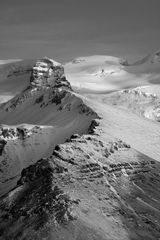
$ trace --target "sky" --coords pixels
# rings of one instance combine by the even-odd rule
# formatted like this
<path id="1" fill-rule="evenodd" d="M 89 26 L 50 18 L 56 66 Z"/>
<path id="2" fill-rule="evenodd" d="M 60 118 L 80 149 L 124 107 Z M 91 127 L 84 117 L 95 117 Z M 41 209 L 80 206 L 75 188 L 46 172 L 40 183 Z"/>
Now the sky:
<path id="1" fill-rule="evenodd" d="M 23 59 L 37 58 L 47 56 L 59 61 L 64 62 L 80 56 L 97 55 L 110 55 L 120 57 L 126 57 L 133 59 L 142 56 L 160 49 L 160 0 L 0 0 L 0 59 L 10 59 L 14 58 Z"/>

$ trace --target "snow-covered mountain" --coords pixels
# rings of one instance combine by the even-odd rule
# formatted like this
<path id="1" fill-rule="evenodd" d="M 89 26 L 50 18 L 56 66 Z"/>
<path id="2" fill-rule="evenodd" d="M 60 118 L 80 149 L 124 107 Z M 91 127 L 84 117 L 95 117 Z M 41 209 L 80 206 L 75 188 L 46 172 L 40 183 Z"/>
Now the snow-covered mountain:
<path id="1" fill-rule="evenodd" d="M 143 58 L 132 63 L 129 63 L 128 60 L 121 59 L 120 63 L 122 64 L 120 65 L 127 66 L 137 66 L 142 65 L 146 63 L 150 64 L 151 62 L 152 64 L 155 63 L 155 64 L 160 62 L 160 51 L 156 51 L 155 53 L 151 54 L 149 54 Z"/>
<path id="2" fill-rule="evenodd" d="M 151 239 L 156 240 L 160 238 L 160 210 L 159 206 L 160 196 L 160 179 L 159 170 L 160 166 L 159 115 L 158 109 L 160 100 L 160 86 L 149 83 L 158 79 L 159 73 L 158 51 L 153 57 L 148 56 L 132 64 L 122 62 L 120 58 L 108 56 L 94 56 L 77 58 L 63 66 L 59 63 L 46 57 L 38 60 L 28 60 L 3 64 L 0 71 L 0 80 L 1 90 L 0 95 L 9 94 L 11 99 L 0 104 L 0 236 L 0 240 L 8 239 L 15 240 L 70 239 L 127 240 L 134 239 L 138 240 Z"/>
<path id="3" fill-rule="evenodd" d="M 130 89 L 126 89 L 112 93 L 104 97 L 103 101 L 107 102 L 109 104 L 115 105 L 121 108 L 126 109 L 137 114 L 137 115 L 146 117 L 147 118 L 156 121 L 160 122 L 160 90 L 159 85 L 150 85 L 146 86 L 138 87 Z"/>
<path id="4" fill-rule="evenodd" d="M 30 74 L 30 82 L 26 89 L 25 89 L 13 98 L 0 106 L 0 124 L 2 124 L 1 133 L 2 145 L 0 160 L 1 158 L 1 164 L 0 168 L 1 170 L 0 179 L 2 192 L 8 185 L 11 179 L 16 178 L 20 173 L 22 169 L 35 162 L 42 157 L 47 156 L 52 152 L 53 147 L 59 143 L 63 142 L 73 134 L 77 133 L 81 134 L 87 130 L 92 120 L 98 115 L 83 103 L 85 102 L 72 92 L 71 86 L 64 76 L 64 70 L 61 64 L 47 58 L 38 60 L 33 67 Z M 18 128 L 24 136 L 19 136 Z M 5 145 L 2 144 L 5 140 Z"/>
<path id="5" fill-rule="evenodd" d="M 73 88 L 77 91 L 82 92 L 97 92 L 102 93 L 128 88 L 145 85 L 149 83 L 160 83 L 160 64 L 158 56 L 159 51 L 155 54 L 148 55 L 142 59 L 138 60 L 133 63 L 128 63 L 128 61 L 117 57 L 107 56 L 98 55 L 85 57 L 77 58 L 70 62 L 65 64 L 65 70 L 67 78 L 71 83 Z"/>

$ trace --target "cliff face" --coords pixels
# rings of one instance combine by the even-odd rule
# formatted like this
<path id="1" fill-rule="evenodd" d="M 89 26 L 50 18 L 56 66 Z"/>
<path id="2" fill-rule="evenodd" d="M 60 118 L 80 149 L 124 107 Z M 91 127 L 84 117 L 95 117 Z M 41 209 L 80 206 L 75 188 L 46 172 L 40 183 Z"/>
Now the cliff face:
<path id="1" fill-rule="evenodd" d="M 46 57 L 44 59 L 38 60 L 33 68 L 30 81 L 31 82 L 31 86 L 38 87 L 51 87 L 56 86 L 58 87 L 63 86 L 67 86 L 71 89 L 70 83 L 66 80 L 64 73 L 64 69 L 62 65 L 61 64 L 56 62 L 53 60 Z"/>
<path id="2" fill-rule="evenodd" d="M 59 98 L 58 95 L 62 95 L 62 91 L 66 93 L 65 91 L 72 91 L 71 84 L 67 80 L 64 74 L 64 67 L 59 63 L 53 60 L 46 57 L 39 60 L 38 59 L 31 69 L 27 70 L 32 74 L 29 78 L 30 80 L 26 88 L 10 100 L 0 105 L 0 110 L 5 108 L 5 111 L 9 111 L 14 109 L 18 106 L 24 103 L 27 99 L 32 98 L 40 94 L 44 94 L 52 88 L 53 92 L 57 92 L 57 98 Z M 16 69 L 17 74 L 21 74 L 22 71 L 26 71 L 25 67 L 19 66 L 21 67 L 16 66 Z M 11 74 L 12 75 L 16 72 L 14 68 Z"/>

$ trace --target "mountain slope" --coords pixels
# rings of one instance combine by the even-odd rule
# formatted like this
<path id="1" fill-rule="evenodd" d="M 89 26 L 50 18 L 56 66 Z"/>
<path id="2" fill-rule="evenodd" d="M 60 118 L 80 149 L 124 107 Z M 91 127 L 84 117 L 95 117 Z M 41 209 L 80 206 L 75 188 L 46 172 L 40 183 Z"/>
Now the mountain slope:
<path id="1" fill-rule="evenodd" d="M 158 239 L 160 236 L 160 228 L 159 224 L 160 216 L 160 211 L 158 202 L 160 197 L 159 192 L 159 163 L 135 150 L 125 143 L 120 140 L 110 141 L 110 139 L 105 137 L 105 141 L 102 140 L 102 134 L 99 127 L 91 134 L 80 137 L 74 134 L 67 143 L 56 146 L 51 156 L 47 159 L 43 159 L 23 170 L 20 178 L 15 189 L 1 199 L 0 210 L 1 210 L 0 227 L 2 239 L 41 239 L 45 238 L 50 239 L 102 239 Z"/>
<path id="2" fill-rule="evenodd" d="M 80 58 L 75 60 L 66 67 L 68 77 L 66 81 L 62 65 L 48 58 L 39 59 L 33 67 L 29 81 L 29 86 L 11 100 L 0 105 L 0 121 L 1 125 L 0 132 L 1 139 L 0 144 L 1 177 L 0 220 L 0 239 L 35 240 L 43 239 L 100 240 L 156 240 L 160 238 L 160 210 L 159 206 L 160 196 L 159 192 L 160 182 L 159 167 L 160 148 L 159 133 L 159 123 L 145 118 L 140 110 L 145 108 L 145 104 L 155 103 L 159 97 L 159 87 L 150 88 L 149 92 L 144 88 L 126 90 L 109 94 L 95 93 L 95 83 L 101 84 L 100 89 L 108 86 L 106 82 L 109 76 L 110 81 L 115 80 L 114 85 L 120 82 L 120 88 L 127 83 L 121 79 L 119 58 L 105 57 Z M 79 83 L 79 93 L 74 93 L 68 79 L 73 83 L 73 90 Z M 85 80 L 87 76 L 92 78 L 87 79 L 91 89 L 89 93 Z M 136 103 L 136 109 L 129 109 L 129 103 Z M 122 67 L 122 71 L 127 78 L 125 71 Z"/>
<path id="3" fill-rule="evenodd" d="M 38 69 L 38 77 L 33 71 L 33 76 L 31 76 L 30 85 L 26 89 L 9 101 L 1 105 L 0 110 L 0 124 L 2 124 L 1 131 L 1 142 L 6 142 L 4 146 L 2 143 L 1 155 L 0 158 L 1 162 L 0 167 L 1 171 L 0 176 L 0 194 L 4 194 L 9 188 L 13 187 L 13 179 L 16 180 L 22 169 L 35 162 L 42 157 L 47 156 L 51 153 L 54 146 L 59 143 L 63 142 L 74 133 L 82 133 L 87 132 L 92 120 L 93 119 L 98 117 L 98 115 L 85 105 L 82 100 L 75 95 L 71 90 L 69 82 L 65 79 L 62 66 L 54 62 L 50 62 L 57 67 L 56 68 L 51 75 L 47 78 L 41 75 L 41 69 Z M 41 60 L 48 63 L 50 60 L 45 58 Z M 57 65 L 60 70 L 58 72 Z M 43 68 L 43 75 L 45 73 Z"/>
<path id="4" fill-rule="evenodd" d="M 116 105 L 118 107 L 132 112 L 135 113 L 140 116 L 144 116 L 146 118 L 156 121 L 160 122 L 160 90 L 158 85 L 154 85 L 150 86 L 147 86 L 139 87 L 131 89 L 127 89 L 113 93 L 109 94 L 109 95 L 104 97 L 102 100 L 108 104 Z"/>

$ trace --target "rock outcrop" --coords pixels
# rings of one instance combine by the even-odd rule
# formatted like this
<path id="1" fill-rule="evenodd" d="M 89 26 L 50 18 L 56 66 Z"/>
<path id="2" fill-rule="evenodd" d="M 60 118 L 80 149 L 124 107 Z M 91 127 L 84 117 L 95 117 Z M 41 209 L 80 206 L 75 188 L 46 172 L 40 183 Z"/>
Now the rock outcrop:
<path id="1" fill-rule="evenodd" d="M 62 95 L 62 91 L 63 89 L 63 93 L 67 91 L 72 91 L 71 85 L 70 84 L 67 80 L 64 74 L 64 67 L 59 63 L 53 60 L 46 57 L 40 60 L 36 61 L 36 62 L 32 69 L 28 69 L 31 73 L 30 82 L 26 88 L 19 94 L 14 97 L 14 98 L 3 104 L 1 104 L 1 108 L 5 109 L 7 111 L 11 111 L 9 110 L 14 109 L 19 105 L 20 105 L 25 102 L 28 98 L 34 98 L 34 95 L 36 95 L 40 93 L 41 90 L 42 92 L 42 96 L 47 90 L 54 89 L 52 90 L 58 93 L 56 95 L 58 99 L 58 95 Z M 20 71 L 16 70 L 18 72 L 21 71 L 21 67 L 19 70 Z"/>
<path id="2" fill-rule="evenodd" d="M 66 143 L 57 145 L 49 158 L 40 160 L 36 163 L 23 170 L 15 188 L 9 193 L 1 198 L 0 209 L 0 239 L 30 239 L 34 240 L 41 239 L 87 239 L 98 239 L 102 240 L 111 239 L 130 239 L 150 239 L 155 240 L 160 237 L 160 229 L 159 225 L 160 215 L 158 202 L 160 198 L 159 191 L 159 183 L 160 179 L 158 171 L 159 163 L 136 151 L 127 144 L 117 138 L 115 141 L 102 140 L 100 130 L 96 129 L 92 134 L 81 136 L 74 134 Z"/>
<path id="3" fill-rule="evenodd" d="M 24 139 L 24 138 L 29 136 L 31 134 L 27 128 L 23 127 L 9 127 L 5 126 L 7 127 L 0 126 L 0 139 L 6 140 L 13 139 Z M 35 127 L 35 129 L 37 128 L 39 127 Z"/>
<path id="4" fill-rule="evenodd" d="M 1 219 L 5 219 L 2 223 L 0 219 L 0 239 L 9 239 L 22 239 L 26 236 L 30 239 L 36 239 L 37 235 L 37 231 L 44 227 L 46 223 L 52 220 L 53 227 L 57 228 L 59 224 L 60 225 L 65 225 L 74 220 L 75 218 L 74 212 L 74 208 L 78 204 L 78 200 L 72 198 L 66 193 L 62 190 L 58 182 L 67 175 L 67 169 L 57 165 L 50 161 L 43 159 L 35 164 L 23 170 L 21 176 L 20 180 L 18 182 L 18 187 L 12 192 L 13 194 L 12 196 L 9 194 L 7 199 L 3 199 L 0 204 L 1 214 Z M 12 226 L 17 224 L 18 228 L 14 234 L 7 230 L 6 223 L 7 223 L 12 222 Z M 28 229 L 30 231 L 27 233 Z"/>
<path id="5" fill-rule="evenodd" d="M 39 60 L 38 60 L 33 68 L 31 77 L 30 82 L 31 82 L 31 86 L 38 87 L 63 87 L 61 86 L 67 87 L 71 89 L 70 83 L 66 80 L 64 73 L 64 67 L 59 63 L 53 60 L 46 57 Z"/>

